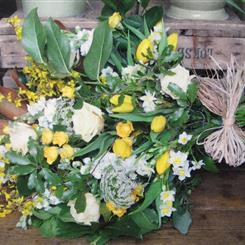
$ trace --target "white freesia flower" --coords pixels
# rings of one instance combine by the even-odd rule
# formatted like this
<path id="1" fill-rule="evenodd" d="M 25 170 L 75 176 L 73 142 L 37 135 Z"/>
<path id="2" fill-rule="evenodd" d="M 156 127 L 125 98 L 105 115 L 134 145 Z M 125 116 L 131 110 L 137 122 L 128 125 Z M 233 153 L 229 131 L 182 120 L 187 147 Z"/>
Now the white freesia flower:
<path id="1" fill-rule="evenodd" d="M 185 132 L 183 132 L 183 133 L 179 135 L 178 143 L 184 145 L 185 145 L 189 142 L 187 141 L 190 141 L 192 137 L 192 135 L 189 135 Z"/>
<path id="2" fill-rule="evenodd" d="M 155 96 L 155 93 L 152 94 L 151 92 L 147 91 L 145 91 L 145 95 L 141 97 L 140 96 L 140 100 L 144 101 L 143 102 L 143 105 L 142 105 L 144 109 L 145 112 L 149 112 L 154 111 L 156 107 L 155 102 L 157 100 Z"/>
<path id="3" fill-rule="evenodd" d="M 181 151 L 175 152 L 172 150 L 170 152 L 170 156 L 169 163 L 173 165 L 173 167 L 179 167 L 184 166 L 187 160 L 188 156 L 188 154 L 187 153 L 179 152 Z"/>
<path id="4" fill-rule="evenodd" d="M 27 108 L 30 115 L 34 116 L 43 111 L 44 110 L 46 101 L 44 97 L 41 97 L 38 102 L 34 103 L 30 105 L 27 105 Z"/>
<path id="5" fill-rule="evenodd" d="M 193 161 L 191 162 L 193 166 L 192 165 L 191 170 L 196 170 L 201 169 L 201 167 L 205 165 L 204 161 L 202 160 L 198 161 L 197 163 L 197 161 Z"/>
<path id="6" fill-rule="evenodd" d="M 161 85 L 161 90 L 163 94 L 166 94 L 170 96 L 174 99 L 178 99 L 177 98 L 168 88 L 169 84 L 172 83 L 177 85 L 185 92 L 187 92 L 188 86 L 190 83 L 191 85 L 191 80 L 196 76 L 192 75 L 191 77 L 189 70 L 186 69 L 180 65 L 179 65 L 174 68 L 170 70 L 176 74 L 174 75 L 166 75 L 168 76 L 160 75 L 159 77 Z"/>
<path id="7" fill-rule="evenodd" d="M 168 202 L 164 202 L 160 207 L 161 217 L 171 217 L 172 213 L 177 210 L 173 207 L 173 202 L 171 201 L 166 201 Z"/>
<path id="8" fill-rule="evenodd" d="M 76 200 L 69 201 L 68 205 L 70 208 L 70 212 L 75 221 L 80 224 L 89 225 L 89 226 L 94 222 L 98 222 L 100 217 L 100 214 L 99 205 L 95 197 L 90 193 L 86 193 L 85 195 L 86 201 L 86 206 L 85 211 L 81 213 L 77 213 L 77 212 L 75 208 L 75 204 Z"/>
<path id="9" fill-rule="evenodd" d="M 14 123 L 11 127 L 10 125 L 10 130 L 9 134 L 10 136 L 10 140 L 11 146 L 14 151 L 21 152 L 24 156 L 28 151 L 28 142 L 30 138 L 36 139 L 37 137 L 36 133 L 32 127 L 24 123 Z"/>
<path id="10" fill-rule="evenodd" d="M 190 173 L 192 169 L 190 168 L 189 167 L 189 163 L 187 160 L 184 165 L 179 167 L 174 167 L 173 170 L 173 174 L 177 176 L 178 176 L 179 180 L 182 181 L 189 177 L 191 177 Z"/>
<path id="11" fill-rule="evenodd" d="M 85 142 L 89 142 L 94 136 L 99 134 L 104 128 L 104 120 L 102 111 L 99 108 L 85 102 L 84 103 L 82 109 L 78 110 L 74 110 L 74 113 L 72 119 L 73 125 L 73 129 L 76 134 L 81 136 L 81 137 Z"/>
<path id="12" fill-rule="evenodd" d="M 175 196 L 176 192 L 173 190 L 169 191 L 163 191 L 160 195 L 160 200 L 164 202 L 173 201 L 171 202 L 175 201 Z"/>
<path id="13" fill-rule="evenodd" d="M 175 202 L 175 197 L 176 191 L 174 190 L 167 190 L 166 186 L 163 186 L 163 190 L 160 195 L 160 212 L 162 217 L 169 217 L 173 214 L 171 213 L 177 210 L 173 207 L 174 200 Z"/>

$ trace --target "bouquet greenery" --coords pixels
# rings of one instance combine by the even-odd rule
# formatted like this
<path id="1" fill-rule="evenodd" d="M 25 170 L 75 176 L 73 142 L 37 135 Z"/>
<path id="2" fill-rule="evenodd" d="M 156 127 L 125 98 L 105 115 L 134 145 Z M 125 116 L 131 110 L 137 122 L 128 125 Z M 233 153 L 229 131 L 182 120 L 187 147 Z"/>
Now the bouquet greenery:
<path id="1" fill-rule="evenodd" d="M 222 121 L 209 112 L 197 99 L 198 83 L 188 70 L 181 66 L 182 54 L 177 52 L 178 35 L 174 33 L 168 35 L 164 27 L 161 8 L 155 6 L 147 11 L 147 1 L 141 1 L 143 9 L 142 15 L 131 16 L 126 14 L 133 6 L 134 1 L 104 1 L 106 4 L 102 12 L 101 21 L 94 30 L 87 30 L 76 27 L 74 32 L 65 29 L 60 22 L 49 19 L 45 25 L 40 22 L 36 9 L 31 12 L 20 28 L 18 17 L 9 20 L 14 26 L 28 55 L 27 59 L 28 65 L 18 75 L 18 92 L 10 91 L 5 96 L 1 93 L 1 102 L 14 103 L 16 107 L 27 112 L 7 124 L 1 137 L 1 153 L 0 172 L 1 194 L 4 204 L 0 206 L 0 216 L 4 217 L 17 208 L 22 214 L 17 226 L 26 229 L 30 226 L 39 228 L 43 236 L 73 238 L 85 236 L 94 244 L 103 244 L 110 240 L 124 235 L 142 239 L 144 234 L 157 230 L 170 221 L 181 233 L 186 234 L 191 224 L 189 195 L 201 180 L 194 174 L 196 170 L 203 168 L 212 171 L 217 171 L 214 161 L 204 153 L 203 147 L 196 144 L 197 140 L 201 141 L 208 134 L 205 130 L 222 125 Z"/>

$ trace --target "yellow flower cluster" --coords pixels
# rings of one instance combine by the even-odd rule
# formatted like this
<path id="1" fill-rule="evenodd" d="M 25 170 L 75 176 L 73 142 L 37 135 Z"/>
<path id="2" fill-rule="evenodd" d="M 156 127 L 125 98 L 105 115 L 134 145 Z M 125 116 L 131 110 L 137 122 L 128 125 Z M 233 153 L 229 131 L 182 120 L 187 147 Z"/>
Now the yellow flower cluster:
<path id="1" fill-rule="evenodd" d="M 121 122 L 119 122 L 116 127 L 117 135 L 122 138 L 120 138 L 115 140 L 114 144 L 113 145 L 113 152 L 118 156 L 122 158 L 126 158 L 131 156 L 132 154 L 132 148 L 133 142 L 131 138 L 130 137 L 131 134 L 134 130 L 133 124 L 129 121 L 125 123 Z"/>
<path id="2" fill-rule="evenodd" d="M 18 108 L 22 106 L 22 100 L 19 96 L 16 98 L 15 99 L 10 91 L 7 95 L 8 96 L 4 96 L 4 95 L 0 93 L 0 103 L 4 101 L 2 100 L 5 100 L 11 103 L 16 104 L 14 105 Z"/>
<path id="3" fill-rule="evenodd" d="M 74 149 L 68 144 L 69 142 L 69 136 L 67 133 L 60 131 L 54 133 L 49 129 L 44 129 L 42 133 L 41 141 L 43 145 L 46 145 L 44 149 L 44 156 L 47 160 L 48 164 L 52 165 L 58 158 L 60 154 L 61 159 L 72 159 L 74 156 Z M 51 144 L 53 145 L 51 146 L 47 146 Z M 58 148 L 61 147 L 63 148 Z"/>
<path id="4" fill-rule="evenodd" d="M 115 106 L 112 110 L 112 112 L 123 113 L 129 113 L 133 111 L 134 109 L 133 101 L 132 96 L 126 95 L 125 95 L 123 99 L 123 103 L 121 104 L 119 103 L 120 95 L 113 95 L 115 96 L 111 97 L 110 102 L 113 106 Z"/>
<path id="5" fill-rule="evenodd" d="M 65 81 L 61 79 L 54 79 L 51 75 L 47 68 L 42 65 L 36 64 L 32 59 L 28 57 L 27 59 L 29 63 L 29 65 L 23 68 L 23 72 L 28 78 L 27 87 L 29 88 L 26 90 L 20 89 L 19 95 L 24 96 L 31 102 L 36 102 L 40 97 L 45 96 L 49 97 L 58 96 L 62 96 L 67 97 L 71 99 L 75 97 L 75 82 L 72 78 L 76 79 L 80 78 L 80 74 L 74 71 L 72 73 L 72 77 L 69 81 Z M 31 91 L 36 91 L 34 92 Z"/>
<path id="6" fill-rule="evenodd" d="M 20 18 L 18 16 L 14 16 L 9 18 L 8 17 L 7 22 L 10 24 L 14 27 L 17 39 L 17 40 L 21 40 L 22 38 L 22 28 Z"/>
<path id="7" fill-rule="evenodd" d="M 12 213 L 15 209 L 19 207 L 23 201 L 23 197 L 20 197 L 16 187 L 14 183 L 7 182 L 3 187 L 1 183 L 0 186 L 0 218 L 3 218 Z"/>
<path id="8" fill-rule="evenodd" d="M 110 16 L 108 21 L 110 28 L 114 29 L 120 26 L 121 20 L 122 22 L 122 17 L 119 12 L 114 12 L 112 16 Z"/>
<path id="9" fill-rule="evenodd" d="M 115 204 L 112 202 L 110 201 L 106 203 L 106 207 L 115 215 L 119 217 L 121 217 L 126 213 L 126 209 L 122 208 L 117 208 Z"/>

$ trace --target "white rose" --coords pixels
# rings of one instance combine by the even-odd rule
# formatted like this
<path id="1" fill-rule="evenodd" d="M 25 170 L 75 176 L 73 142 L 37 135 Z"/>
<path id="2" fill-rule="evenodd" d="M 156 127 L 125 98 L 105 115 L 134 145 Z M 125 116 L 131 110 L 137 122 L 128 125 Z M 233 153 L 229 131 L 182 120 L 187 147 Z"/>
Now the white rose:
<path id="1" fill-rule="evenodd" d="M 37 137 L 36 133 L 32 127 L 24 123 L 14 123 L 13 126 L 10 127 L 10 133 L 9 131 L 11 147 L 14 151 L 21 152 L 24 156 L 28 151 L 28 144 L 29 138 L 31 138 L 36 139 Z"/>
<path id="2" fill-rule="evenodd" d="M 95 197 L 90 193 L 86 193 L 85 195 L 86 201 L 86 207 L 84 212 L 82 213 L 77 213 L 77 212 L 75 208 L 75 202 L 76 200 L 69 201 L 68 205 L 70 208 L 70 212 L 72 216 L 77 223 L 81 223 L 85 225 L 89 225 L 90 226 L 92 222 L 98 222 L 100 217 L 100 210 L 99 205 Z"/>
<path id="3" fill-rule="evenodd" d="M 160 78 L 162 93 L 167 94 L 173 98 L 174 99 L 178 98 L 177 97 L 171 93 L 171 92 L 168 88 L 169 84 L 172 83 L 177 85 L 185 92 L 187 92 L 188 85 L 190 84 L 192 79 L 195 77 L 194 75 L 190 76 L 189 70 L 186 69 L 180 65 L 178 65 L 178 66 L 170 70 L 175 73 L 175 75 L 167 76 L 169 75 L 165 76 L 162 75 L 158 78 Z"/>
<path id="4" fill-rule="evenodd" d="M 102 111 L 98 108 L 90 104 L 86 103 L 84 103 L 82 109 L 78 110 L 75 110 L 72 119 L 73 125 L 73 129 L 76 134 L 81 135 L 82 139 L 86 142 L 89 142 L 94 136 L 99 134 L 104 128 L 104 122 L 103 115 Z"/>

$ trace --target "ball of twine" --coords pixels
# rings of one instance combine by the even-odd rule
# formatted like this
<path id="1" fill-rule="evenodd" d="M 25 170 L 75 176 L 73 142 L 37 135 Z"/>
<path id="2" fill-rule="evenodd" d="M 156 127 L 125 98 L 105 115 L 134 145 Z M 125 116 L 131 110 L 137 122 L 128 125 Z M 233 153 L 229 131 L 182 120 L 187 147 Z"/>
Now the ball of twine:
<path id="1" fill-rule="evenodd" d="M 205 139 L 203 143 L 206 152 L 215 160 L 219 162 L 225 161 L 229 166 L 238 166 L 245 162 L 245 132 L 235 124 L 235 114 L 245 87 L 245 63 L 240 66 L 232 56 L 230 64 L 227 64 L 227 69 L 226 73 L 212 57 L 215 65 L 214 69 L 215 73 L 213 77 L 199 78 L 199 90 L 198 95 L 200 100 L 205 107 L 215 114 L 222 117 L 223 121 L 223 126 L 219 130 L 214 132 Z M 219 78 L 218 70 L 224 74 L 223 78 Z"/>

